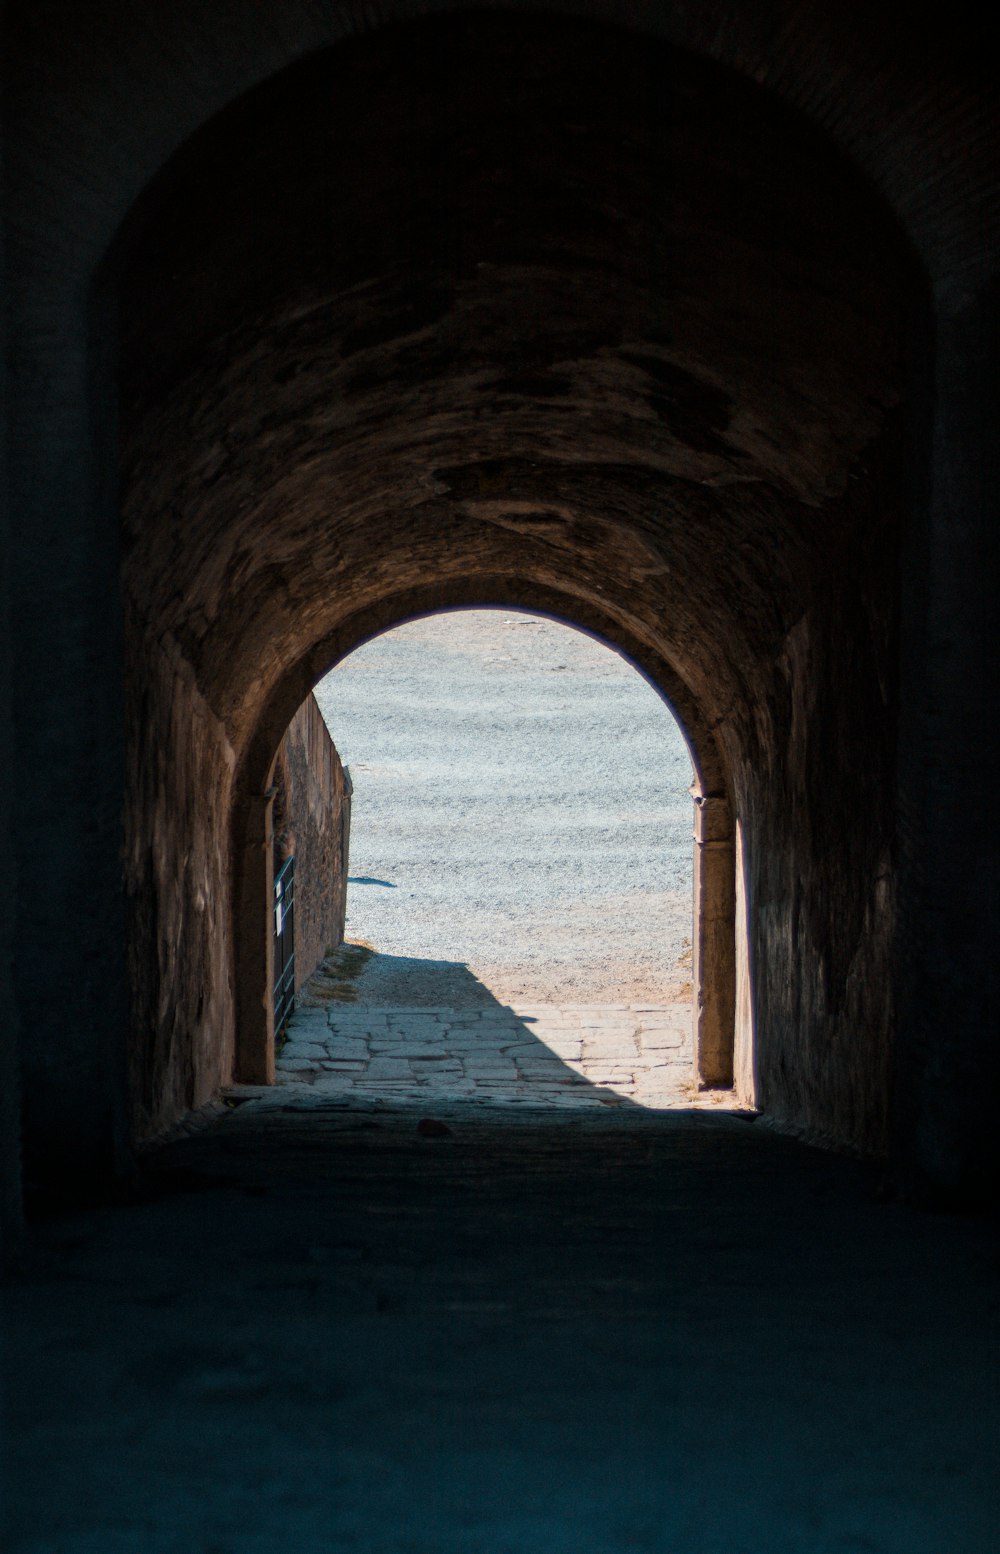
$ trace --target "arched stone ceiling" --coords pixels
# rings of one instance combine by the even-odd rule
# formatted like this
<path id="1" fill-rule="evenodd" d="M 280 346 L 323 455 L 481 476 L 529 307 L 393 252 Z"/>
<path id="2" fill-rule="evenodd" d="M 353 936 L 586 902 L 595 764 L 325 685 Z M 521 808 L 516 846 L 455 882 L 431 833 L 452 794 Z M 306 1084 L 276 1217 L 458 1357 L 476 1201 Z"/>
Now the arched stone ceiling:
<path id="1" fill-rule="evenodd" d="M 821 136 L 759 89 L 690 55 L 591 24 L 480 15 L 394 28 L 316 56 L 255 90 L 191 141 L 147 194 L 125 239 L 121 373 L 130 602 L 150 633 L 175 644 L 239 751 L 278 679 L 344 620 L 410 587 L 474 591 L 476 575 L 503 576 L 592 603 L 673 665 L 712 721 L 735 720 L 747 737 L 785 635 L 855 553 L 859 532 L 895 523 L 894 461 L 916 282 L 902 237 L 877 200 Z"/>

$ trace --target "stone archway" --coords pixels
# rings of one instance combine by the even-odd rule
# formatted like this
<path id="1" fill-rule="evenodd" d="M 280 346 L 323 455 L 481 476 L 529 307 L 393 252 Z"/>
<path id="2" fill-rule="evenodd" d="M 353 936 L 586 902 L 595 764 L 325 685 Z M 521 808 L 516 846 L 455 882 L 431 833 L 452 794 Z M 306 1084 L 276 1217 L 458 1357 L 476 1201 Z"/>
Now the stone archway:
<path id="1" fill-rule="evenodd" d="M 270 756 L 296 702 L 324 667 L 383 625 L 446 602 L 557 600 L 556 612 L 620 644 L 669 696 L 705 762 L 714 747 L 731 805 L 718 841 L 736 816 L 747 844 L 746 917 L 754 967 L 759 1098 L 773 1112 L 876 1149 L 884 1146 L 890 1048 L 896 581 L 913 276 L 908 250 L 888 213 L 825 139 L 757 87 L 683 52 L 588 23 L 470 14 L 392 29 L 313 57 L 264 84 L 206 126 L 148 190 L 123 238 L 120 257 L 126 617 L 130 667 L 127 877 L 132 909 L 134 1125 L 140 1132 L 212 1090 L 232 1069 L 240 988 L 228 884 Z"/>
<path id="2" fill-rule="evenodd" d="M 595 605 L 517 579 L 473 578 L 433 597 L 436 608 L 499 605 L 512 609 L 529 607 L 579 628 L 625 652 L 669 706 L 687 743 L 694 772 L 693 946 L 692 951 L 695 1075 L 705 1088 L 733 1085 L 735 1029 L 735 860 L 732 809 L 724 763 L 714 739 L 682 681 L 663 659 L 633 638 L 627 625 L 609 618 Z M 233 942 L 236 992 L 234 1074 L 241 1082 L 270 1084 L 274 1078 L 274 1033 L 269 962 L 271 938 L 265 905 L 271 901 L 270 811 L 276 728 L 278 739 L 305 695 L 328 670 L 377 632 L 430 612 L 421 606 L 420 589 L 383 603 L 371 619 L 349 619 L 288 671 L 269 702 L 234 782 L 232 859 Z"/>

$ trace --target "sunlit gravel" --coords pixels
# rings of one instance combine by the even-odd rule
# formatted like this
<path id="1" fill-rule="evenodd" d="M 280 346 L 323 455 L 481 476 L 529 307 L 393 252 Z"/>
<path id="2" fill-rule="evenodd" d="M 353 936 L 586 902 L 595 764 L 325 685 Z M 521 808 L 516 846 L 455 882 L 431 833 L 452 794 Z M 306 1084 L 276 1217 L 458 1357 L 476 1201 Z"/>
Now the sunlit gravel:
<path id="1" fill-rule="evenodd" d="M 684 740 L 667 705 L 628 660 L 582 633 L 545 618 L 492 609 L 442 614 L 399 627 L 357 650 L 321 682 L 315 692 L 354 787 L 347 935 L 378 948 L 360 991 L 366 1002 L 398 998 L 399 958 L 424 961 L 429 979 L 447 963 L 462 963 L 499 998 L 606 1001 L 685 998 L 690 974 L 691 890 L 691 766 Z"/>

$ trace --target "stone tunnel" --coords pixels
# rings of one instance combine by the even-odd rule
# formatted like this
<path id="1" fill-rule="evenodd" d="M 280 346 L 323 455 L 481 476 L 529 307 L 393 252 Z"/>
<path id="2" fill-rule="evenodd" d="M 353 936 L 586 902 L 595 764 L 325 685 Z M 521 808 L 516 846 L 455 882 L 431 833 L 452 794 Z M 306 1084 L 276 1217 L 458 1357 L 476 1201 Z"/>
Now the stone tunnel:
<path id="1" fill-rule="evenodd" d="M 722 989 L 705 1072 L 724 1083 L 734 1067 L 762 1111 L 956 1187 L 984 1171 L 961 1119 L 984 1025 L 983 913 L 960 905 L 985 866 L 987 824 L 972 820 L 988 767 L 973 748 L 990 721 L 960 710 L 985 693 L 989 676 L 973 672 L 986 552 L 964 529 L 981 494 L 974 445 L 986 412 L 979 316 L 988 135 L 957 130 L 963 50 L 952 40 L 954 81 L 922 96 L 924 163 L 892 119 L 930 40 L 891 62 L 889 85 L 826 82 L 790 19 L 685 34 L 676 18 L 637 29 L 603 17 L 463 12 L 325 39 L 311 30 L 227 35 L 214 76 L 145 95 L 151 49 L 183 49 L 180 16 L 170 39 L 120 30 L 109 5 L 104 59 L 142 103 L 133 145 L 118 141 L 105 77 L 78 86 L 98 104 L 87 141 L 56 153 L 57 120 L 35 96 L 69 68 L 34 10 L 12 55 L 10 414 L 11 568 L 15 782 L 12 996 L 25 1032 L 18 1059 L 29 1175 L 66 1158 L 112 1172 L 134 1142 L 261 1062 L 258 929 L 246 905 L 268 772 L 284 726 L 320 674 L 380 628 L 444 605 L 498 603 L 544 609 L 623 648 L 663 692 L 686 733 L 714 838 L 742 848 L 737 880 L 745 942 L 728 950 L 745 996 Z M 65 965 L 70 1008 L 50 996 L 47 961 Z M 958 791 L 963 837 L 936 841 Z M 961 147 L 962 184 L 947 181 L 951 138 Z M 67 126 L 92 111 L 63 95 Z"/>
<path id="2" fill-rule="evenodd" d="M 996 1002 L 995 434 L 996 124 L 976 30 L 960 8 L 930 24 L 896 6 L 614 4 L 209 5 L 9 5 L 5 139 L 4 735 L 3 1076 L 5 1216 L 17 1240 L 24 1197 L 127 1179 L 136 1148 L 232 1083 L 273 1074 L 265 981 L 266 799 L 281 734 L 322 674 L 386 627 L 450 606 L 522 606 L 584 628 L 628 655 L 670 703 L 693 756 L 701 830 L 701 1077 L 736 1092 L 774 1127 L 868 1159 L 921 1201 L 974 1204 L 990 1193 Z"/>
<path id="3" fill-rule="evenodd" d="M 242 898 L 265 899 L 254 872 L 262 796 L 280 732 L 317 677 L 374 631 L 432 607 L 490 603 L 539 607 L 598 632 L 646 669 L 678 714 L 721 839 L 741 826 L 748 985 L 738 1065 L 758 1107 L 789 1123 L 878 1154 L 887 1150 L 894 997 L 900 552 L 911 517 L 910 445 L 929 353 L 926 282 L 898 217 L 822 133 L 754 83 L 672 47 L 592 23 L 475 16 L 402 26 L 316 53 L 251 89 L 187 140 L 136 201 L 98 277 L 99 304 L 115 315 L 125 621 L 125 889 L 128 911 L 130 1129 L 134 1138 L 204 1100 L 228 1078 L 259 1073 L 261 940 Z"/>

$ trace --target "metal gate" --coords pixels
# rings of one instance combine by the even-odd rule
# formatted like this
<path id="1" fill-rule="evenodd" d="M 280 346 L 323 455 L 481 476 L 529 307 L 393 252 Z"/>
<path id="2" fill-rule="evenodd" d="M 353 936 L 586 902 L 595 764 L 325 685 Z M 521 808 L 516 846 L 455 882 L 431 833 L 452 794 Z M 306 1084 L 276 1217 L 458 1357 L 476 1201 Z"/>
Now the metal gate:
<path id="1" fill-rule="evenodd" d="M 294 856 L 289 856 L 274 877 L 274 943 L 273 947 L 274 989 L 274 1029 L 276 1040 L 282 1034 L 294 1007 Z"/>

